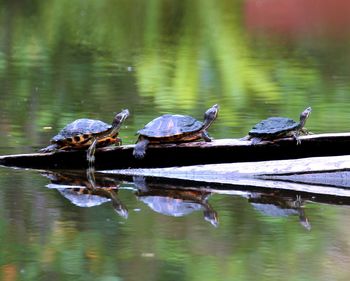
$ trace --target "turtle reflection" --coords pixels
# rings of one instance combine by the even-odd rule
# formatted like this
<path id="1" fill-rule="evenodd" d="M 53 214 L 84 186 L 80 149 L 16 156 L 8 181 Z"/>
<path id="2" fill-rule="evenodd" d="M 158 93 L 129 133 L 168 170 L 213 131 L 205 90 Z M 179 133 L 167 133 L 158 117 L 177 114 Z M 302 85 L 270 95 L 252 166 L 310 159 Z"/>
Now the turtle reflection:
<path id="1" fill-rule="evenodd" d="M 206 191 L 185 189 L 181 189 L 177 186 L 166 185 L 158 183 L 147 183 L 143 177 L 134 177 L 134 183 L 137 189 L 136 195 L 138 199 L 150 207 L 154 211 L 168 216 L 179 217 L 185 216 L 195 211 L 199 211 L 203 210 L 204 219 L 209 222 L 216 228 L 218 225 L 218 217 L 217 213 L 208 202 L 208 199 L 212 193 Z"/>
<path id="2" fill-rule="evenodd" d="M 46 172 L 42 174 L 51 180 L 51 184 L 48 185 L 49 188 L 57 189 L 59 193 L 73 204 L 80 207 L 91 207 L 100 205 L 106 202 L 111 201 L 113 207 L 117 214 L 125 218 L 129 217 L 127 209 L 118 198 L 117 194 L 120 183 L 115 179 L 104 177 L 95 178 L 94 169 L 89 169 L 85 173 L 76 171 L 54 172 Z"/>
<path id="3" fill-rule="evenodd" d="M 253 194 L 249 199 L 249 201 L 253 207 L 261 213 L 268 216 L 283 217 L 283 216 L 298 215 L 300 224 L 307 230 L 311 230 L 311 226 L 305 214 L 304 208 L 304 202 L 298 194 L 296 197 L 290 197 L 267 194 Z"/>

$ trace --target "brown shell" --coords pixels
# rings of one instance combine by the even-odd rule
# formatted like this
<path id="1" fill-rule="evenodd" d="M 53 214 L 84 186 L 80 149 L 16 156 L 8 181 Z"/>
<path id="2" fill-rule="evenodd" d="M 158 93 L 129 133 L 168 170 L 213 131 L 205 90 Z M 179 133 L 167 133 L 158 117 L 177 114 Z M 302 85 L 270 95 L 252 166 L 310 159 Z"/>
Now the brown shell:
<path id="1" fill-rule="evenodd" d="M 78 119 L 64 127 L 58 134 L 51 139 L 51 143 L 58 145 L 60 149 L 73 148 L 85 148 L 91 146 L 93 135 L 109 130 L 112 126 L 102 121 L 91 119 Z M 117 135 L 111 135 L 104 138 L 98 139 L 98 146 L 105 146 L 111 144 L 116 143 L 120 141 L 117 137 Z"/>
<path id="2" fill-rule="evenodd" d="M 201 130 L 203 126 L 203 123 L 190 116 L 182 115 L 174 115 L 166 114 L 155 119 L 150 122 L 142 129 L 138 131 L 138 134 L 150 138 L 178 138 L 185 137 L 189 134 L 192 134 Z"/>

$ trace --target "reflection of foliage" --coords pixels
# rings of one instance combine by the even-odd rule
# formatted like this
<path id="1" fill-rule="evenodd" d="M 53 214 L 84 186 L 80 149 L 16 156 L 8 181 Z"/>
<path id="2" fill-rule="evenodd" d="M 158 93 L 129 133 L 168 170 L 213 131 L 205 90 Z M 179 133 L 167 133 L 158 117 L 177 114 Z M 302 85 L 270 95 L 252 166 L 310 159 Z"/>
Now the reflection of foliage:
<path id="1" fill-rule="evenodd" d="M 16 136 L 18 142 L 23 145 L 43 143 L 38 134 L 44 126 L 52 126 L 56 131 L 73 119 L 87 115 L 107 121 L 111 119 L 112 113 L 124 107 L 132 107 L 137 115 L 126 134 L 130 136 L 155 114 L 153 104 L 159 113 L 172 112 L 191 113 L 196 117 L 201 116 L 205 108 L 215 103 L 223 104 L 221 111 L 221 124 L 226 127 L 217 127 L 216 135 L 227 138 L 227 126 L 236 132 L 233 136 L 241 136 L 258 120 L 272 114 L 284 115 L 296 118 L 300 110 L 309 105 L 316 107 L 309 123 L 318 130 L 340 130 L 345 109 L 344 102 L 350 84 L 340 75 L 349 71 L 340 63 L 334 64 L 325 51 L 329 50 L 345 52 L 345 47 L 323 43 L 320 48 L 327 50 L 314 53 L 308 44 L 301 46 L 284 45 L 267 37 L 250 38 L 243 27 L 244 13 L 242 1 L 161 1 L 157 0 L 113 1 L 108 0 L 79 2 L 64 0 L 47 1 L 4 1 L 0 7 L 2 15 L 0 22 L 0 76 L 2 101 L 0 108 L 10 120 L 5 120 L 5 124 L 13 124 L 0 128 L 11 136 Z M 322 60 L 332 65 L 338 78 L 333 81 L 325 81 Z M 335 108 L 328 108 L 328 103 L 333 103 Z M 332 122 L 328 121 L 328 115 L 332 115 Z"/>
<path id="2" fill-rule="evenodd" d="M 348 232 L 338 220 L 337 208 L 341 207 L 314 204 L 307 210 L 309 218 L 315 218 L 317 227 L 310 232 L 306 232 L 299 224 L 297 217 L 266 217 L 255 211 L 243 197 L 213 195 L 211 202 L 220 214 L 221 222 L 219 228 L 213 228 L 204 221 L 200 212 L 179 218 L 168 217 L 155 213 L 136 200 L 131 191 L 121 190 L 122 201 L 132 210 L 141 208 L 141 212 L 131 212 L 127 221 L 114 213 L 108 205 L 91 208 L 78 208 L 57 195 L 60 193 L 42 187 L 48 182 L 38 178 L 35 174 L 23 171 L 12 172 L 6 177 L 6 170 L 1 170 L 0 180 L 2 204 L 0 204 L 0 273 L 1 280 L 91 280 L 114 280 L 117 276 L 122 280 L 228 280 L 234 275 L 236 279 L 254 280 L 258 274 L 260 280 L 277 280 L 288 271 L 287 280 L 313 280 L 327 273 L 331 278 L 336 271 L 337 277 L 347 273 L 346 266 L 343 271 L 330 270 L 329 263 L 347 257 L 347 252 L 335 251 L 333 243 L 341 242 L 346 245 L 349 235 L 340 235 Z M 5 279 L 11 274 L 18 277 L 13 279 Z M 327 266 L 319 268 L 325 261 Z M 320 222 L 327 217 L 327 223 Z M 16 190 L 10 184 L 16 184 Z"/>

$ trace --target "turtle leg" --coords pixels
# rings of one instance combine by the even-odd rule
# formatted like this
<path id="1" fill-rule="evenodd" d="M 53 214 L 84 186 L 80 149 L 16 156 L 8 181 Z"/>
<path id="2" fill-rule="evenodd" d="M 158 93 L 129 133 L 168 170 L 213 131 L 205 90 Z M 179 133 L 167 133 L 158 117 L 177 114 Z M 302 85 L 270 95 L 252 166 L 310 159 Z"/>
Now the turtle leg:
<path id="1" fill-rule="evenodd" d="M 309 131 L 307 130 L 309 129 L 303 128 L 299 131 L 304 135 L 310 135 L 315 134 Z"/>
<path id="2" fill-rule="evenodd" d="M 211 142 L 213 140 L 209 135 L 207 131 L 203 131 L 201 134 L 201 137 L 207 142 Z"/>
<path id="3" fill-rule="evenodd" d="M 146 180 L 144 176 L 133 176 L 133 182 L 135 186 L 139 192 L 145 192 L 149 191 L 148 184 L 147 186 Z"/>
<path id="4" fill-rule="evenodd" d="M 116 140 L 116 144 L 117 146 L 121 146 L 122 144 L 122 139 L 118 137 L 116 137 L 115 140 Z"/>
<path id="5" fill-rule="evenodd" d="M 95 174 L 95 170 L 93 166 L 90 166 L 86 171 L 86 173 L 88 181 L 87 188 L 90 190 L 95 190 L 96 188 Z"/>
<path id="6" fill-rule="evenodd" d="M 299 138 L 299 133 L 297 132 L 293 132 L 292 135 L 295 140 L 296 140 L 298 146 L 299 145 L 301 144 L 301 140 Z"/>
<path id="7" fill-rule="evenodd" d="M 150 141 L 148 139 L 140 138 L 136 145 L 135 145 L 133 153 L 134 157 L 138 159 L 142 159 L 145 156 L 147 147 Z"/>
<path id="8" fill-rule="evenodd" d="M 95 152 L 97 143 L 97 139 L 94 139 L 92 143 L 88 149 L 87 152 L 87 159 L 89 166 L 89 167 L 93 167 L 94 166 L 95 158 Z"/>
<path id="9" fill-rule="evenodd" d="M 304 209 L 302 205 L 303 202 L 301 196 L 297 194 L 295 202 L 294 200 L 293 203 L 293 207 L 298 211 L 299 217 L 299 221 L 300 223 L 305 229 L 310 230 L 311 230 L 311 225 L 304 211 Z"/>

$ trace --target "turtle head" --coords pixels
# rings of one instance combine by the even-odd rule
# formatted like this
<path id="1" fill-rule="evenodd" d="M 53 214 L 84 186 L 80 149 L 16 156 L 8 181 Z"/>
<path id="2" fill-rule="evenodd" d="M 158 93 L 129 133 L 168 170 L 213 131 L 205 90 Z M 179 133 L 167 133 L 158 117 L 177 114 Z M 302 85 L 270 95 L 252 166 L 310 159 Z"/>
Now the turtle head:
<path id="1" fill-rule="evenodd" d="M 117 114 L 115 115 L 112 125 L 112 127 L 116 128 L 115 127 L 119 128 L 121 125 L 129 115 L 129 113 L 128 109 L 125 109 L 123 110 Z"/>
<path id="2" fill-rule="evenodd" d="M 209 209 L 208 209 L 204 211 L 204 219 L 209 222 L 215 227 L 217 227 L 219 225 L 219 221 L 217 212 L 213 210 Z"/>
<path id="3" fill-rule="evenodd" d="M 301 128 L 304 127 L 305 124 L 307 119 L 311 113 L 312 110 L 311 107 L 309 107 L 305 109 L 300 115 L 300 124 Z"/>
<path id="4" fill-rule="evenodd" d="M 215 104 L 205 112 L 204 117 L 204 121 L 205 127 L 209 127 L 213 121 L 217 118 L 219 109 L 220 108 L 218 104 Z"/>

